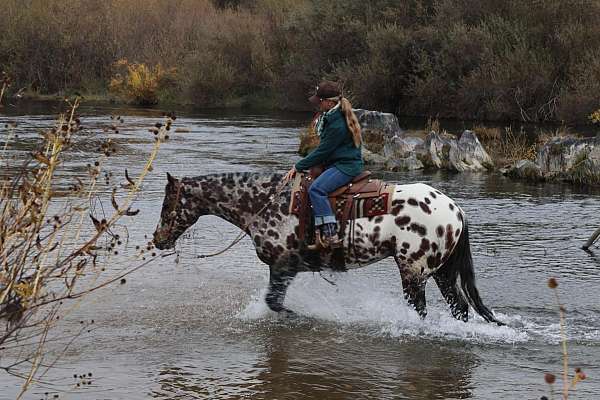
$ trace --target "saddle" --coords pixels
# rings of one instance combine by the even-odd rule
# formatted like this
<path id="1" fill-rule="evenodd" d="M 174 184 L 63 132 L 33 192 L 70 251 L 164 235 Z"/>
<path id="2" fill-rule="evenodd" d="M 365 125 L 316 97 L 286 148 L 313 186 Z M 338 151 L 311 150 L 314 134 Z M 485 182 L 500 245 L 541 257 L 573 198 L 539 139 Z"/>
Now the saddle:
<path id="1" fill-rule="evenodd" d="M 366 217 L 373 217 L 389 213 L 394 187 L 378 179 L 371 179 L 371 171 L 365 171 L 353 179 L 350 183 L 339 188 L 329 195 L 329 200 L 338 222 L 338 235 L 343 240 L 348 222 L 355 219 Z M 307 227 L 313 227 L 312 209 L 308 192 L 312 183 L 320 174 L 323 170 L 311 169 L 308 174 L 298 173 L 293 184 L 290 205 L 290 213 L 299 217 L 299 230 L 298 235 L 301 242 L 307 239 Z"/>

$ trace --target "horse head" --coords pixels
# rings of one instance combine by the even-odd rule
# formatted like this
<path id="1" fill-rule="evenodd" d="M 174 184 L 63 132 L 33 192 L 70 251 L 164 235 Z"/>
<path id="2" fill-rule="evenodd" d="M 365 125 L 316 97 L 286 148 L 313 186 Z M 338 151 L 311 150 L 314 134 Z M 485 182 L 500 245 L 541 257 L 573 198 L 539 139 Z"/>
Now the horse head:
<path id="1" fill-rule="evenodd" d="M 174 247 L 177 239 L 191 226 L 196 222 L 201 213 L 196 210 L 187 201 L 190 196 L 190 192 L 184 183 L 167 173 L 168 182 L 166 186 L 160 219 L 153 236 L 154 245 L 159 249 L 170 249 Z"/>

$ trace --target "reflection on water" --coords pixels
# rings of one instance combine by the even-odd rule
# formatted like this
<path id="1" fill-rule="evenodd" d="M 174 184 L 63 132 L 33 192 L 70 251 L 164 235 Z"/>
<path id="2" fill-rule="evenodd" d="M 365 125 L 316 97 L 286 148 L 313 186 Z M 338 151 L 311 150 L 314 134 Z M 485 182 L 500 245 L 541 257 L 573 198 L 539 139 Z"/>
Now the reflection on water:
<path id="1" fill-rule="evenodd" d="M 390 398 L 463 399 L 472 397 L 472 371 L 477 365 L 477 357 L 457 343 L 453 344 L 460 348 L 442 347 L 435 343 L 410 341 L 399 343 L 387 340 L 374 341 L 369 338 L 356 338 L 351 335 L 341 340 L 332 341 L 328 336 L 311 337 L 310 333 L 296 325 L 288 326 L 283 325 L 263 332 L 254 332 L 259 335 L 252 340 L 258 344 L 258 359 L 254 364 L 243 358 L 211 378 L 211 373 L 224 367 L 220 365 L 205 365 L 165 366 L 161 368 L 157 381 L 159 388 L 151 391 L 154 398 L 203 398 L 207 396 L 231 399 L 251 398 L 256 399 L 369 399 Z"/>
<path id="2" fill-rule="evenodd" d="M 545 284 L 550 275 L 558 278 L 563 302 L 567 305 L 567 330 L 572 366 L 581 366 L 592 379 L 579 384 L 576 399 L 594 398 L 598 392 L 600 349 L 600 261 L 596 247 L 589 254 L 578 249 L 600 224 L 599 190 L 565 185 L 516 182 L 496 174 L 411 173 L 378 173 L 386 180 L 402 183 L 425 182 L 454 197 L 468 215 L 477 281 L 483 300 L 510 326 L 499 328 L 475 319 L 466 324 L 453 320 L 433 281 L 427 285 L 428 318 L 423 322 L 402 298 L 398 269 L 391 261 L 332 277 L 333 287 L 317 275 L 301 274 L 291 286 L 286 305 L 302 316 L 295 320 L 280 319 L 267 311 L 262 298 L 267 282 L 267 268 L 258 261 L 249 240 L 244 240 L 225 255 L 201 261 L 195 255 L 219 250 L 238 233 L 234 227 L 216 218 L 204 217 L 180 242 L 180 264 L 166 259 L 131 276 L 125 285 L 112 286 L 91 296 L 64 325 L 77 328 L 79 320 L 94 319 L 97 330 L 75 344 L 44 380 L 32 388 L 32 398 L 44 398 L 44 392 L 57 393 L 64 399 L 197 399 L 389 399 L 538 398 L 545 393 L 544 372 L 560 372 L 560 337 L 555 300 Z M 297 134 L 310 116 L 303 114 L 260 114 L 213 111 L 181 113 L 175 127 L 185 127 L 187 132 L 174 135 L 164 146 L 136 206 L 142 212 L 128 228 L 132 244 L 154 231 L 162 201 L 166 172 L 181 176 L 238 171 L 283 172 L 296 160 Z M 65 175 L 84 172 L 91 153 L 106 136 L 102 128 L 110 124 L 109 114 L 125 116 L 118 133 L 109 134 L 119 149 L 107 167 L 121 180 L 125 169 L 134 170 L 149 150 L 152 137 L 146 130 L 160 120 L 161 111 L 87 106 L 82 111 L 84 125 L 89 128 L 69 154 Z M 36 141 L 37 129 L 51 125 L 56 108 L 33 106 L 27 112 L 7 107 L 0 116 L 0 127 L 9 120 L 17 122 L 18 145 L 11 155 L 23 155 Z M 0 400 L 16 397 L 18 380 L 0 373 Z M 73 386 L 71 377 L 82 371 L 94 372 L 94 384 L 85 388 Z"/>

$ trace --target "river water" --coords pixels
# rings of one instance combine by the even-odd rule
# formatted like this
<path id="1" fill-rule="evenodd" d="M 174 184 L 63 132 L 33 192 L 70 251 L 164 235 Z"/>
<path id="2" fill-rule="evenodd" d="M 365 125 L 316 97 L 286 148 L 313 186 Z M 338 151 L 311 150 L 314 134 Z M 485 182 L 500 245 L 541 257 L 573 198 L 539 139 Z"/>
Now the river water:
<path id="1" fill-rule="evenodd" d="M 428 316 L 424 321 L 403 301 L 398 271 L 392 259 L 343 274 L 324 274 L 331 284 L 318 274 L 302 273 L 291 286 L 285 304 L 300 315 L 295 319 L 282 318 L 269 311 L 262 300 L 268 280 L 268 268 L 258 260 L 248 238 L 222 256 L 199 260 L 196 255 L 220 249 L 238 234 L 237 228 L 215 217 L 204 217 L 179 241 L 179 262 L 168 256 L 127 277 L 127 284 L 114 284 L 85 298 L 53 333 L 58 336 L 76 328 L 80 322 L 94 320 L 93 329 L 76 340 L 43 379 L 31 387 L 26 399 L 60 398 L 65 399 L 511 399 L 538 399 L 551 391 L 544 382 L 544 372 L 560 373 L 562 363 L 558 309 L 546 279 L 556 276 L 567 313 L 568 347 L 571 367 L 581 367 L 589 376 L 572 395 L 574 399 L 600 399 L 600 257 L 578 249 L 600 224 L 600 192 L 562 185 L 518 183 L 495 174 L 403 173 L 379 173 L 391 182 L 425 182 L 452 196 L 468 215 L 478 288 L 484 301 L 508 327 L 487 324 L 477 317 L 465 324 L 452 318 L 433 281 L 427 285 Z M 142 212 L 126 223 L 131 247 L 152 235 L 163 200 L 166 170 L 177 177 L 236 171 L 283 172 L 297 159 L 298 133 L 310 115 L 252 114 L 219 112 L 203 113 L 187 112 L 177 118 L 175 125 L 190 131 L 175 134 L 163 147 L 136 205 Z M 100 143 L 95 131 L 111 123 L 110 115 L 123 115 L 124 123 L 112 137 L 119 147 L 108 168 L 122 181 L 123 169 L 138 170 L 153 141 L 148 129 L 161 119 L 159 111 L 85 106 L 81 110 L 83 124 L 91 130 L 82 134 L 81 145 L 71 153 L 64 176 L 78 172 L 90 159 L 90 150 Z M 54 107 L 30 108 L 5 108 L 0 123 L 16 122 L 21 148 L 35 141 L 36 130 L 53 123 Z M 0 399 L 15 398 L 20 381 L 0 371 Z M 106 261 L 107 278 L 126 268 L 117 258 Z M 85 384 L 73 375 L 93 374 Z"/>

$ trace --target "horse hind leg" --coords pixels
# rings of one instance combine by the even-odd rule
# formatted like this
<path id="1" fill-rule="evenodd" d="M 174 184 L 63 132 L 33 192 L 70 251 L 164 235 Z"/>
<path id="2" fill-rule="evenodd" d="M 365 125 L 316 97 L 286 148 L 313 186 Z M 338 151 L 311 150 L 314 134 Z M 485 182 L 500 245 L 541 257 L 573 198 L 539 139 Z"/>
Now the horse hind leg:
<path id="1" fill-rule="evenodd" d="M 421 274 L 417 275 L 410 271 L 407 267 L 397 256 L 393 256 L 398 266 L 400 272 L 404 294 L 405 298 L 410 305 L 414 307 L 414 308 L 421 318 L 425 318 L 427 314 L 425 293 L 426 281 Z"/>
<path id="2" fill-rule="evenodd" d="M 450 307 L 452 315 L 457 319 L 466 322 L 468 321 L 468 311 L 469 307 L 457 285 L 457 272 L 443 266 L 432 274 L 434 279 L 442 295 Z"/>
<path id="3" fill-rule="evenodd" d="M 280 268 L 277 266 L 270 266 L 270 278 L 268 291 L 265 297 L 266 304 L 272 311 L 281 312 L 292 313 L 290 310 L 286 309 L 283 305 L 288 287 L 293 280 L 297 273 L 298 272 Z"/>
<path id="4" fill-rule="evenodd" d="M 455 248 L 450 256 L 438 271 L 433 275 L 437 275 L 436 280 L 442 293 L 453 309 L 453 314 L 460 316 L 465 322 L 468 318 L 468 305 L 472 306 L 474 311 L 488 322 L 494 322 L 500 325 L 505 325 L 501 321 L 497 320 L 492 311 L 485 306 L 482 301 L 475 283 L 473 263 L 469 241 L 468 226 L 465 221 L 462 233 Z M 458 278 L 460 275 L 460 290 L 458 287 Z"/>

